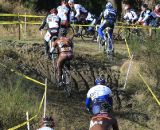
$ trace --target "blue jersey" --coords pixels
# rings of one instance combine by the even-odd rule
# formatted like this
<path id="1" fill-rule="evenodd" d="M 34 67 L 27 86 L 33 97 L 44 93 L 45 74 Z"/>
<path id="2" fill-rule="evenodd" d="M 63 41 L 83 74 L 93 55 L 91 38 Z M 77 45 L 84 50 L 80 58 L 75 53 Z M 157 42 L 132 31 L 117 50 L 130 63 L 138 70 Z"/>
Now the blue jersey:
<path id="1" fill-rule="evenodd" d="M 116 21 L 117 13 L 116 9 L 112 8 L 107 9 L 109 8 L 106 9 L 104 10 L 103 15 L 104 19 L 115 22 Z"/>

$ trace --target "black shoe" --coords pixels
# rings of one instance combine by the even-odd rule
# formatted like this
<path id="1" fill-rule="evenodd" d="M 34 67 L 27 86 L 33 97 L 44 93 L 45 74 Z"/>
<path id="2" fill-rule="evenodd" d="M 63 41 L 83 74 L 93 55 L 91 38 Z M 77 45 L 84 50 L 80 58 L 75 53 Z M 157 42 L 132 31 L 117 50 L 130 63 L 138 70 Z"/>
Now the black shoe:
<path id="1" fill-rule="evenodd" d="M 73 36 L 77 37 L 80 37 L 80 33 L 78 33 Z"/>

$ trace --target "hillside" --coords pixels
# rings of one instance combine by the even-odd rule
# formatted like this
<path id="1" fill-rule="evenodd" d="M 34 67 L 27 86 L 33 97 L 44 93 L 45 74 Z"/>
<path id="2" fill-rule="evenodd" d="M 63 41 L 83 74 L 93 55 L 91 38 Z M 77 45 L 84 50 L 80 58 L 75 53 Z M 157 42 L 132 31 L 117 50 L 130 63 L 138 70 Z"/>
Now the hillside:
<path id="1" fill-rule="evenodd" d="M 62 90 L 58 90 L 52 83 L 51 74 L 52 70 L 48 69 L 52 66 L 50 61 L 45 60 L 42 52 L 44 48 L 39 42 L 26 42 L 2 41 L 0 42 L 1 48 L 0 54 L 1 62 L 12 68 L 16 69 L 22 73 L 40 81 L 43 81 L 46 76 L 48 77 L 49 85 L 47 96 L 48 101 L 47 106 L 47 114 L 53 114 L 56 120 L 56 130 L 66 129 L 88 130 L 90 116 L 85 110 L 85 105 L 84 105 L 86 94 L 88 87 L 93 86 L 93 82 L 96 75 L 100 73 L 104 73 L 113 90 L 114 96 L 114 113 L 118 120 L 120 127 L 120 129 L 125 130 L 130 126 L 130 130 L 158 130 L 159 126 L 159 109 L 157 105 L 153 100 L 149 92 L 146 87 L 143 83 L 137 76 L 136 71 L 139 65 L 137 60 L 134 60 L 133 65 L 132 71 L 131 71 L 126 89 L 122 91 L 120 88 L 123 86 L 128 64 L 127 59 L 127 51 L 125 48 L 125 44 L 116 44 L 117 53 L 116 60 L 117 61 L 111 64 L 102 53 L 97 51 L 97 45 L 93 43 L 83 43 L 76 40 L 75 43 L 75 57 L 72 63 L 72 75 L 75 80 L 75 86 L 72 98 L 65 98 L 65 94 Z M 6 116 L 5 110 L 1 110 L 4 114 L 1 114 L 2 119 L 6 119 L 5 125 L 3 120 L 1 120 L 2 128 L 5 129 L 15 125 L 25 120 L 25 111 L 23 111 L 28 109 L 32 116 L 33 116 L 37 109 L 37 107 L 34 108 L 32 104 L 35 102 L 39 104 L 43 91 L 38 85 L 30 81 L 28 81 L 14 74 L 7 69 L 5 72 L 2 66 L 0 68 L 2 81 L 1 86 L 1 93 L 4 88 L 6 81 L 9 81 L 7 87 L 11 93 L 16 87 L 20 97 L 26 97 L 24 91 L 28 93 L 32 99 L 30 103 L 27 101 L 28 97 L 21 101 L 11 100 L 6 102 L 6 105 L 12 107 L 8 104 L 13 104 L 14 112 L 8 110 L 8 113 Z M 16 115 L 15 120 L 12 124 L 8 122 L 11 119 L 7 115 L 8 114 L 15 115 Z M 30 123 L 33 128 L 37 127 L 39 118 Z M 28 105 L 23 110 L 22 105 L 27 102 Z M 17 81 L 11 79 L 17 77 Z M 20 110 L 24 113 L 17 111 L 15 110 Z M 119 69 L 119 68 L 121 68 L 121 74 Z M 114 90 L 118 90 L 118 93 Z M 3 94 L 7 92 L 3 91 Z M 18 106 L 14 106 L 17 104 L 18 102 Z M 18 84 L 14 82 L 18 82 L 19 86 Z M 18 119 L 20 121 L 15 121 Z"/>
<path id="2" fill-rule="evenodd" d="M 53 115 L 56 122 L 56 126 L 55 130 L 88 130 L 91 115 L 85 110 L 85 101 L 87 90 L 94 85 L 94 81 L 97 75 L 104 74 L 113 92 L 114 106 L 114 114 L 118 121 L 120 130 L 160 130 L 160 110 L 159 106 L 142 80 L 139 76 L 138 72 L 140 72 L 160 101 L 160 86 L 159 88 L 160 80 L 160 57 L 159 59 L 160 53 L 160 30 L 153 30 L 154 35 L 150 37 L 135 36 L 134 34 L 131 34 L 130 39 L 127 39 L 131 53 L 134 56 L 126 87 L 127 88 L 123 89 L 128 68 L 130 62 L 128 56 L 128 51 L 125 43 L 122 39 L 121 41 L 114 40 L 115 54 L 113 61 L 111 61 L 98 49 L 98 45 L 94 42 L 87 41 L 85 42 L 78 38 L 74 39 L 75 48 L 74 51 L 75 55 L 73 60 L 71 63 L 71 72 L 73 83 L 73 92 L 71 98 L 67 98 L 63 90 L 58 88 L 54 83 L 52 62 L 45 57 L 44 53 L 43 36 L 40 35 L 39 29 L 39 25 L 26 25 L 27 29 L 25 31 L 25 25 L 12 24 L 14 25 L 0 25 L 1 34 L 0 37 L 0 112 L 0 130 L 6 130 L 23 122 L 26 120 L 26 111 L 29 111 L 29 117 L 36 115 L 44 92 L 44 87 L 27 79 L 19 75 L 24 74 L 43 83 L 47 77 L 48 82 L 47 97 L 47 115 Z M 7 13 L 34 14 L 41 15 L 46 13 L 46 12 L 52 5 L 48 6 L 44 4 L 44 0 L 0 0 L 0 13 Z M 91 7 L 95 4 L 97 7 L 96 14 L 101 9 L 104 1 L 92 0 L 93 1 L 78 0 L 89 6 L 87 7 L 93 11 L 95 10 Z M 40 119 L 43 115 L 43 108 L 42 108 L 39 115 L 34 120 L 30 121 L 31 130 L 34 130 L 38 128 Z M 3 21 L 18 20 L 12 18 L 0 17 Z M 50 0 L 50 2 L 57 6 L 59 0 Z M 40 2 L 41 4 L 36 9 L 35 2 Z M 31 18 L 27 18 L 28 21 L 35 21 L 38 19 Z M 19 36 L 19 28 L 21 31 L 21 40 L 18 40 Z M 19 130 L 26 130 L 26 126 L 19 128 Z M 147 33 L 148 30 L 143 29 L 140 31 Z M 115 32 L 118 32 L 119 28 L 115 28 Z M 23 16 L 21 21 L 24 21 Z"/>

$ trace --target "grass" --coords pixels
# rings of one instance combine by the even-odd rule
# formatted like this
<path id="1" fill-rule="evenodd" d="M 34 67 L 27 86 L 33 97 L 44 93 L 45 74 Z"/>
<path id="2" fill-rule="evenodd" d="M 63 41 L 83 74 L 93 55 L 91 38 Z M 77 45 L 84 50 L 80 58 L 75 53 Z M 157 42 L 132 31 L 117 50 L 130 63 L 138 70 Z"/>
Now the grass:
<path id="1" fill-rule="evenodd" d="M 36 115 L 40 100 L 39 102 L 39 100 L 40 96 L 34 95 L 36 94 L 32 92 L 30 87 L 33 86 L 31 87 L 35 86 L 31 84 L 31 83 L 27 85 L 26 81 L 16 76 L 14 77 L 12 73 L 12 76 L 6 77 L 4 77 L 2 78 L 6 78 L 6 82 L 10 82 L 11 83 L 9 87 L 9 84 L 5 84 L 4 82 L 0 84 L 0 107 L 0 113 L 1 113 L 0 117 L 1 127 L 0 129 L 2 129 L 4 130 L 19 124 L 20 123 L 24 122 L 26 119 L 26 112 L 28 111 L 30 116 Z M 14 84 L 12 80 L 16 80 L 14 82 Z M 13 76 L 14 78 L 10 78 Z M 26 88 L 28 89 L 23 89 Z"/>
<path id="2" fill-rule="evenodd" d="M 130 130 L 158 130 L 160 126 L 158 122 L 160 117 L 159 116 L 159 108 L 144 84 L 141 80 L 137 75 L 137 71 L 141 70 L 141 65 L 144 65 L 144 60 L 142 56 L 140 45 L 135 43 L 134 46 L 131 41 L 128 41 L 130 47 L 132 51 L 135 55 L 126 88 L 126 96 L 122 96 L 121 100 L 122 102 L 122 106 L 121 110 L 116 110 L 115 114 L 118 119 L 119 125 L 121 130 L 127 130 L 129 125 Z M 5 119 L 5 122 L 0 121 L 4 128 L 7 128 L 16 125 L 25 120 L 25 113 L 28 109 L 31 115 L 35 114 L 43 92 L 38 86 L 31 82 L 20 78 L 14 77 L 8 70 L 6 75 L 5 72 L 1 67 L 1 76 L 2 80 L 0 92 L 0 97 L 2 94 L 2 102 L 0 101 L 3 107 L 0 107 L 0 112 L 4 113 L 0 117 Z M 64 98 L 64 94 L 54 89 L 53 86 L 49 86 L 48 92 L 47 107 L 47 114 L 51 114 L 54 115 L 56 122 L 56 129 L 59 130 L 65 129 L 82 130 L 86 130 L 88 129 L 90 117 L 85 111 L 84 99 L 86 95 L 86 92 L 80 91 L 81 92 L 80 96 L 76 95 L 72 99 L 68 99 Z M 106 67 L 108 64 L 107 58 L 102 54 L 104 53 L 98 51 L 98 45 L 94 43 L 87 42 L 89 43 L 80 42 L 78 38 L 74 41 L 75 43 L 75 59 L 77 61 L 75 65 L 80 72 L 85 78 L 87 82 L 91 82 L 91 79 L 87 78 L 90 76 L 90 70 L 86 69 L 89 65 L 85 64 L 81 67 L 80 64 L 86 63 L 90 64 L 93 68 L 95 76 L 98 70 L 103 68 L 102 66 Z M 34 52 L 30 51 L 28 54 L 27 50 L 33 48 L 34 43 L 39 43 L 43 39 L 33 41 L 29 39 L 28 40 L 18 41 L 18 43 L 22 46 L 13 50 L 14 46 L 10 46 L 13 44 L 7 44 L 13 41 L 1 41 L 1 47 L 0 56 L 2 60 L 6 56 L 10 57 L 13 55 L 17 55 L 18 59 L 12 57 L 12 61 L 6 61 L 7 65 L 12 65 L 14 69 L 19 62 L 16 61 L 26 61 L 27 65 L 31 65 L 35 67 L 37 59 L 41 60 L 41 56 L 38 52 Z M 117 66 L 122 69 L 120 80 L 119 78 L 120 85 L 123 85 L 126 74 L 128 67 L 128 59 L 127 50 L 124 43 L 115 43 L 116 59 L 116 63 L 109 67 Z M 36 129 L 39 118 L 32 122 L 31 123 L 32 127 Z M 80 88 L 85 87 L 83 82 L 79 77 L 78 82 Z M 13 123 L 10 123 L 11 115 L 15 116 Z M 34 39 L 40 39 L 41 36 L 38 36 L 38 30 L 36 31 L 37 37 Z M 7 77 L 11 79 L 7 82 L 3 77 Z M 145 79 L 147 79 L 147 76 L 144 72 Z M 31 73 L 31 78 L 35 74 Z M 31 37 L 34 36 L 31 31 Z M 11 49 L 13 51 L 10 56 Z M 107 74 L 107 70 L 103 70 Z M 6 106 L 9 108 L 5 110 Z M 17 42 L 13 43 L 17 45 Z M 85 71 L 83 74 L 82 71 Z M 85 73 L 88 71 L 88 74 Z M 39 46 L 42 44 L 38 44 Z M 40 50 L 41 48 L 37 48 Z M 19 52 L 22 51 L 23 53 Z M 116 106 L 116 100 L 115 103 Z"/>

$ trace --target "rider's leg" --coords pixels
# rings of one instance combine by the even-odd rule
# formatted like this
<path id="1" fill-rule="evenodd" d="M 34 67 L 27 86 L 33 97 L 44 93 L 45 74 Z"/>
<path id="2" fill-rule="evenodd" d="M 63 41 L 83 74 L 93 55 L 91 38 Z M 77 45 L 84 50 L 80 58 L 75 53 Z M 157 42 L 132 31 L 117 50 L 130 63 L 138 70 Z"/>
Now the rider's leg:
<path id="1" fill-rule="evenodd" d="M 49 43 L 51 36 L 50 32 L 48 30 L 44 38 L 45 52 L 46 55 L 49 55 L 49 51 L 50 47 L 49 49 Z"/>
<path id="2" fill-rule="evenodd" d="M 113 34 L 112 36 L 113 32 L 113 29 L 111 27 L 111 30 L 110 28 L 108 32 L 109 36 L 109 50 L 112 51 L 113 51 Z"/>
<path id="3" fill-rule="evenodd" d="M 67 57 L 67 55 L 63 53 L 61 53 L 58 58 L 57 63 L 57 69 L 58 81 L 60 87 L 62 84 L 62 69 L 64 62 Z"/>
<path id="4" fill-rule="evenodd" d="M 44 39 L 45 51 L 46 56 L 49 52 L 49 46 L 47 41 L 45 40 Z"/>
<path id="5" fill-rule="evenodd" d="M 95 24 L 96 20 L 95 18 L 92 22 L 91 20 L 91 23 L 89 27 L 88 26 L 88 31 L 92 31 L 90 32 L 94 31 L 94 27 L 93 27 Z"/>
<path id="6" fill-rule="evenodd" d="M 101 23 L 98 29 L 98 34 L 103 41 L 105 41 L 106 40 L 106 36 L 104 35 L 103 31 L 106 27 L 106 20 L 104 20 L 103 23 Z"/>

